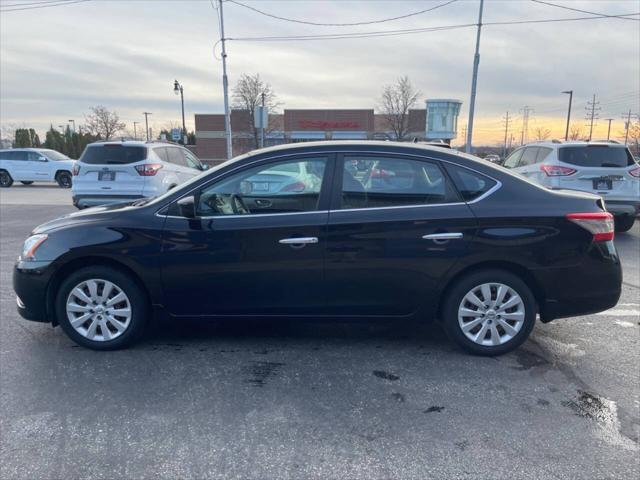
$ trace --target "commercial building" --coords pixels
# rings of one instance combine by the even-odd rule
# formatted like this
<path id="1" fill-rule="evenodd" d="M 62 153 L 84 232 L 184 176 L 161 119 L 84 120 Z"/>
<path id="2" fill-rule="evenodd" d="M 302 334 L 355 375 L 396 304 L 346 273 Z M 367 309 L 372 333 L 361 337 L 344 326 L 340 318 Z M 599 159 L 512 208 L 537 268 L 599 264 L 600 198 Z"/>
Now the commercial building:
<path id="1" fill-rule="evenodd" d="M 394 140 L 395 136 L 389 125 L 387 117 L 382 114 L 375 114 L 373 109 L 285 109 L 282 114 L 269 115 L 268 127 L 265 133 L 265 146 L 299 142 L 326 140 Z M 224 118 L 224 114 L 195 114 L 196 145 L 189 147 L 204 161 L 214 164 L 226 160 L 226 148 Z M 254 134 L 252 114 L 245 110 L 232 110 L 231 119 L 233 156 L 245 153 L 255 148 L 259 139 Z M 422 109 L 409 110 L 408 121 L 408 133 L 405 138 L 425 140 L 427 131 L 427 109 Z M 453 137 L 445 137 L 454 139 L 457 116 L 456 110 L 456 120 L 448 120 L 447 125 L 453 126 Z"/>

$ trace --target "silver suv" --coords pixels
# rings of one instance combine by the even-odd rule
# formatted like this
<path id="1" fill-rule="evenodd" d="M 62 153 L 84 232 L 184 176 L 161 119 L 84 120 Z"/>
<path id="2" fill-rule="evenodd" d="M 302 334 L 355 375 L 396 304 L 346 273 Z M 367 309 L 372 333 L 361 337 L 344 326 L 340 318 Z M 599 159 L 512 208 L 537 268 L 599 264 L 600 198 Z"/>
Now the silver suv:
<path id="1" fill-rule="evenodd" d="M 158 196 L 198 175 L 207 168 L 192 152 L 176 144 L 167 142 L 109 141 L 93 143 L 87 146 L 73 169 L 74 177 L 72 191 L 73 204 L 79 208 L 117 203 L 143 198 Z"/>
<path id="2" fill-rule="evenodd" d="M 604 199 L 607 210 L 613 214 L 615 219 L 616 231 L 623 232 L 631 229 L 640 210 L 640 167 L 626 146 L 615 142 L 562 142 L 556 140 L 531 143 L 517 149 L 505 159 L 502 166 L 509 168 L 533 181 L 551 189 L 566 189 L 583 191 L 599 195 Z"/>

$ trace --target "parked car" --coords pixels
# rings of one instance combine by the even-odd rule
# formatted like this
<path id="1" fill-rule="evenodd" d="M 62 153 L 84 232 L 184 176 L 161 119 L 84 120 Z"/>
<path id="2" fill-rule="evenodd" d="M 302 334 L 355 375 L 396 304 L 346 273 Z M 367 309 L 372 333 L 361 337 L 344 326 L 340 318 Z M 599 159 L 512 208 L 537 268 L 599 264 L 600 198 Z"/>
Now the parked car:
<path id="1" fill-rule="evenodd" d="M 571 142 L 549 141 L 532 143 L 517 149 L 505 159 L 503 166 L 509 168 L 535 182 L 552 189 L 568 189 L 593 193 L 604 198 L 607 210 L 614 214 L 616 231 L 623 232 L 630 230 L 640 210 L 640 167 L 626 147 L 622 144 L 609 142 Z"/>
<path id="2" fill-rule="evenodd" d="M 176 319 L 232 317 L 349 318 L 388 318 L 395 321 L 439 319 L 451 338 L 471 353 L 496 356 L 516 348 L 530 335 L 538 314 L 544 323 L 558 318 L 595 313 L 615 306 L 621 293 L 621 265 L 614 243 L 613 219 L 598 196 L 581 192 L 552 191 L 499 167 L 456 151 L 405 143 L 338 141 L 286 145 L 258 150 L 221 165 L 153 199 L 89 209 L 58 218 L 33 229 L 15 266 L 13 281 L 19 313 L 26 319 L 57 324 L 78 344 L 98 350 L 121 348 L 137 339 L 154 311 Z M 274 171 L 308 172 L 312 168 L 323 180 L 311 188 L 285 192 L 245 188 L 249 180 Z M 400 182 L 361 182 L 347 168 L 353 160 L 367 161 Z"/>
<path id="3" fill-rule="evenodd" d="M 88 207 L 136 200 L 143 198 L 158 196 L 198 175 L 207 168 L 192 152 L 176 144 L 164 142 L 117 141 L 95 142 L 87 146 L 73 169 L 74 180 L 72 191 L 73 204 L 80 209 Z"/>
<path id="4" fill-rule="evenodd" d="M 75 161 L 57 151 L 49 149 L 27 148 L 19 148 L 15 149 L 0 150 L 0 187 L 6 188 L 11 187 L 15 180 L 25 185 L 30 185 L 34 182 L 55 182 L 62 188 L 70 188 L 72 184 L 72 171 Z"/>
<path id="5" fill-rule="evenodd" d="M 501 163 L 501 159 L 499 155 L 495 154 L 489 154 L 484 157 L 484 160 L 489 161 L 489 162 L 498 164 Z"/>

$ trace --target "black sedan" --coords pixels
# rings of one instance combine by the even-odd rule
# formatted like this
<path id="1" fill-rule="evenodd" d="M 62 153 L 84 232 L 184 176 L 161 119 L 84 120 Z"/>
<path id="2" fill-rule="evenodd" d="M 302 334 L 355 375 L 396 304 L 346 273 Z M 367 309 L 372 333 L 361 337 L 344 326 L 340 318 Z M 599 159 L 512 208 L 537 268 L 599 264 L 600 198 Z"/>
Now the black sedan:
<path id="1" fill-rule="evenodd" d="M 615 306 L 621 293 L 621 266 L 613 241 L 613 219 L 598 196 L 576 192 L 550 191 L 500 167 L 456 151 L 422 145 L 385 142 L 320 142 L 268 148 L 238 157 L 157 198 L 79 211 L 39 226 L 29 235 L 13 272 L 18 310 L 24 318 L 59 325 L 76 343 L 99 350 L 121 348 L 138 339 L 148 321 L 160 313 L 174 318 L 275 317 L 350 319 L 439 320 L 454 341 L 474 354 L 495 355 L 513 350 L 528 337 L 538 316 L 545 323 L 557 318 L 594 313 Z M 286 172 L 287 184 L 275 186 L 267 172 Z"/>

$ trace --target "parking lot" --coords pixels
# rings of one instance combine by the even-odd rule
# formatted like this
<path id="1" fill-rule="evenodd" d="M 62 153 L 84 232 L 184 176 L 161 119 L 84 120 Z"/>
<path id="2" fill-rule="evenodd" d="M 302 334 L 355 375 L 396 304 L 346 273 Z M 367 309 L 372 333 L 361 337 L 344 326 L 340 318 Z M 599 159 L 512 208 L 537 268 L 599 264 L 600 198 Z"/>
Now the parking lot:
<path id="1" fill-rule="evenodd" d="M 511 479 L 524 478 L 639 478 L 640 468 L 640 230 L 637 223 L 630 233 L 617 235 L 616 244 L 623 260 L 625 277 L 620 304 L 605 313 L 538 324 L 530 339 L 517 352 L 496 358 L 479 358 L 464 354 L 447 339 L 439 327 L 383 323 L 319 323 L 276 321 L 158 323 L 137 347 L 123 351 L 101 353 L 77 347 L 59 329 L 22 320 L 16 312 L 11 280 L 11 268 L 26 235 L 37 224 L 75 210 L 71 205 L 70 191 L 51 186 L 17 186 L 0 191 L 0 434 L 0 478 L 36 478 L 417 478 Z"/>

